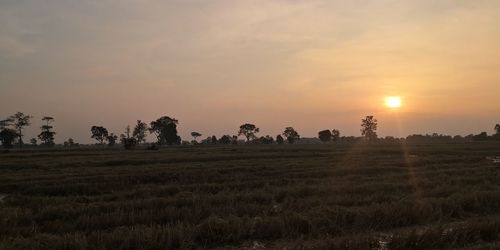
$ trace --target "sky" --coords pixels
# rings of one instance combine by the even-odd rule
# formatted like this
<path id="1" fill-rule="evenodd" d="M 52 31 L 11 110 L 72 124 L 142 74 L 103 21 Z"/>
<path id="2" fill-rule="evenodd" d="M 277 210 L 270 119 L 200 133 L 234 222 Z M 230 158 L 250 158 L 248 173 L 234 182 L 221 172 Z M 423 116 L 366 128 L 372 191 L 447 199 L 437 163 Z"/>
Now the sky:
<path id="1" fill-rule="evenodd" d="M 485 131 L 492 134 L 494 126 L 500 119 L 500 0 L 191 0 L 0 0 L 0 119 L 19 111 L 35 116 L 24 140 L 38 135 L 42 116 L 55 117 L 56 142 L 61 143 L 70 137 L 81 143 L 90 143 L 90 126 L 100 125 L 117 134 L 123 133 L 126 125 L 132 125 L 139 119 L 148 122 L 165 115 L 179 119 L 179 133 L 185 140 L 193 130 L 208 135 L 236 134 L 239 125 L 249 122 L 261 128 L 261 135 L 277 135 L 290 125 L 306 138 L 316 136 L 319 130 L 337 128 L 344 135 L 358 136 L 361 120 L 365 115 L 374 115 L 379 121 L 379 135 L 405 136 L 416 133 L 470 134 Z M 401 96 L 404 105 L 396 111 L 384 107 L 385 96 Z"/>

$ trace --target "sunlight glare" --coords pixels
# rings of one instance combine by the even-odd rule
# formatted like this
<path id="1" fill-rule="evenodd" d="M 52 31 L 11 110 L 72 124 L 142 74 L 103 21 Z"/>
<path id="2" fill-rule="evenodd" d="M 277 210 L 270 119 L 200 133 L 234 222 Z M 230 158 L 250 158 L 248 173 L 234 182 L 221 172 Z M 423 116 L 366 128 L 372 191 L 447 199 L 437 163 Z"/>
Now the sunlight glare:
<path id="1" fill-rule="evenodd" d="M 397 96 L 389 96 L 391 97 L 386 97 L 385 101 L 385 105 L 389 108 L 396 109 L 401 107 L 401 98 Z"/>

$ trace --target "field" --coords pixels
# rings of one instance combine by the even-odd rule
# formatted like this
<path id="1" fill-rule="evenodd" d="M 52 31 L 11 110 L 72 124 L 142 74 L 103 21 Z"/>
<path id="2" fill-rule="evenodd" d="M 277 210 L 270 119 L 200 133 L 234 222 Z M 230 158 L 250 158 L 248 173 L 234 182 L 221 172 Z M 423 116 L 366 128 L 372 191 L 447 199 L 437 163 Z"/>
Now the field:
<path id="1" fill-rule="evenodd" d="M 476 142 L 463 144 L 381 145 L 327 145 L 215 146 L 183 147 L 164 148 L 158 151 L 135 150 L 131 151 L 100 149 L 88 150 L 17 152 L 0 154 L 0 249 L 251 249 L 490 249 L 500 242 L 500 165 L 488 161 L 486 157 L 500 155 L 500 142 Z"/>

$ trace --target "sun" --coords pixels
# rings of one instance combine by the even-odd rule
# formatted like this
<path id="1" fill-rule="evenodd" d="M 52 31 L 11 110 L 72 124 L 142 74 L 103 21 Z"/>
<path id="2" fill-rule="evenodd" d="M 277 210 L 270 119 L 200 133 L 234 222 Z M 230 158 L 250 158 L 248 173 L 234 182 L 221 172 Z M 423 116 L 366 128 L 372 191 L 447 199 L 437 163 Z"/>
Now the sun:
<path id="1" fill-rule="evenodd" d="M 396 109 L 401 107 L 401 98 L 398 96 L 390 96 L 385 98 L 385 103 L 386 107 L 393 109 Z"/>

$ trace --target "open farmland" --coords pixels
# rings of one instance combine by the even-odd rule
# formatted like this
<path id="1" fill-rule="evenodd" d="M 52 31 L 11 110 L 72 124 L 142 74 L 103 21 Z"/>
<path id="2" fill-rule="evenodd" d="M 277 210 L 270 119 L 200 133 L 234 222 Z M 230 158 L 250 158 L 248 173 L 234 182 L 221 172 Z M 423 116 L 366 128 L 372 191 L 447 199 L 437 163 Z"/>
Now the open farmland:
<path id="1" fill-rule="evenodd" d="M 244 248 L 250 249 L 417 249 L 484 248 L 493 247 L 500 239 L 500 166 L 485 158 L 500 155 L 500 142 L 477 142 L 464 144 L 402 145 L 397 144 L 353 145 L 223 146 L 178 147 L 162 149 L 158 151 L 90 150 L 17 152 L 0 154 L 0 211 L 0 249 L 220 249 Z"/>

